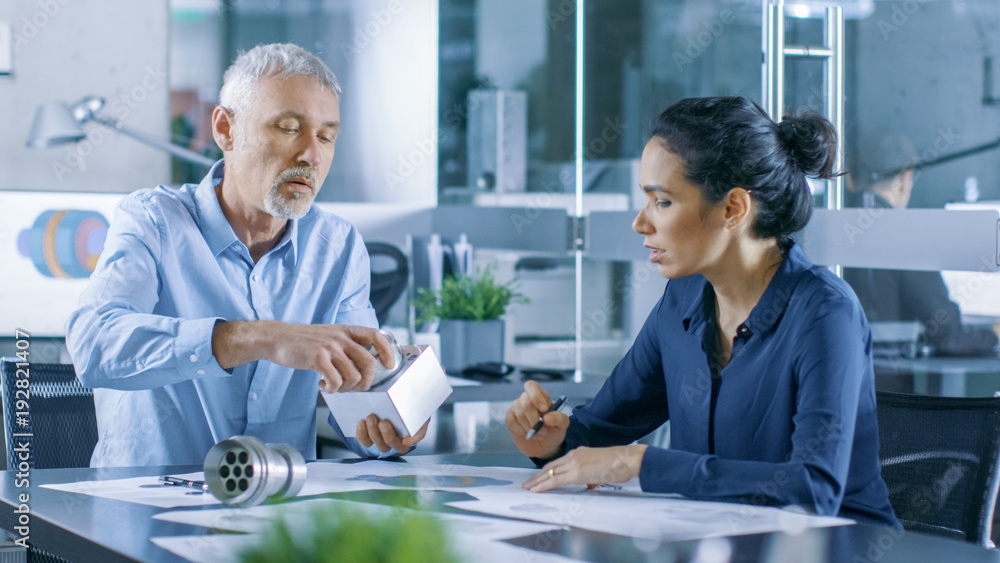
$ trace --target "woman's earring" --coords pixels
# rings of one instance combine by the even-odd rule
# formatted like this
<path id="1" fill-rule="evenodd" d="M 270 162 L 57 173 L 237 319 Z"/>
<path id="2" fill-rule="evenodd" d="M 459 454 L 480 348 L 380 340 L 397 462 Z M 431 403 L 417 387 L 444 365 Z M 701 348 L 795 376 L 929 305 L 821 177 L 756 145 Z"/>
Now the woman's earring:
<path id="1" fill-rule="evenodd" d="M 729 221 L 727 225 L 728 228 L 733 228 L 736 224 L 736 222 L 734 221 Z"/>

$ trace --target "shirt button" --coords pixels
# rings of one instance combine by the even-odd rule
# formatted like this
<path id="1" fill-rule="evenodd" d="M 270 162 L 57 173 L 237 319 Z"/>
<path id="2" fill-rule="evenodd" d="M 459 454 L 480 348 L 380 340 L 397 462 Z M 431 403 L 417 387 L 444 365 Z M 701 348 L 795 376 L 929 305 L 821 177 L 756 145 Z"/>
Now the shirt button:
<path id="1" fill-rule="evenodd" d="M 259 279 L 259 275 L 255 274 L 250 278 L 255 282 L 258 282 L 260 278 Z"/>
<path id="2" fill-rule="evenodd" d="M 195 354 L 192 354 L 189 358 L 190 362 L 195 363 L 193 362 L 197 362 L 198 358 L 199 357 Z"/>
<path id="3" fill-rule="evenodd" d="M 198 375 L 203 375 L 205 374 L 205 370 L 203 369 L 198 369 L 197 372 Z"/>
<path id="4" fill-rule="evenodd" d="M 140 360 L 139 362 L 136 362 L 136 369 L 138 370 L 142 370 L 143 368 L 143 364 Z"/>
<path id="5" fill-rule="evenodd" d="M 258 397 L 257 393 L 253 393 L 251 396 L 251 399 L 254 401 L 256 401 Z"/>

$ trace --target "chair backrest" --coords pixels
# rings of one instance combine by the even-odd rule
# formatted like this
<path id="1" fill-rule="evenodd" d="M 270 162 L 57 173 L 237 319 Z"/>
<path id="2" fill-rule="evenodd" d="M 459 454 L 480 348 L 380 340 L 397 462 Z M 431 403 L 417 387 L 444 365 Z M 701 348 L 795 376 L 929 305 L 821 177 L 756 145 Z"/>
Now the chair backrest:
<path id="1" fill-rule="evenodd" d="M 0 361 L 0 388 L 2 395 L 7 462 L 8 468 L 15 468 L 25 460 L 31 468 L 87 467 L 98 438 L 98 433 L 93 391 L 82 386 L 77 379 L 73 366 L 68 364 L 20 363 L 18 359 L 4 358 Z"/>
<path id="2" fill-rule="evenodd" d="M 990 545 L 990 536 L 1000 477 L 1000 398 L 957 398 L 876 392 L 879 429 L 881 473 L 889 489 L 890 502 L 905 529 L 936 535 L 955 538 L 982 545 Z"/>
<path id="3" fill-rule="evenodd" d="M 389 310 L 407 287 L 409 278 L 409 269 L 406 255 L 397 247 L 387 243 L 375 242 L 367 242 L 366 246 L 371 262 L 370 302 L 375 310 L 380 325 L 384 325 L 388 318 Z M 390 265 L 388 269 L 382 267 L 387 260 Z"/>

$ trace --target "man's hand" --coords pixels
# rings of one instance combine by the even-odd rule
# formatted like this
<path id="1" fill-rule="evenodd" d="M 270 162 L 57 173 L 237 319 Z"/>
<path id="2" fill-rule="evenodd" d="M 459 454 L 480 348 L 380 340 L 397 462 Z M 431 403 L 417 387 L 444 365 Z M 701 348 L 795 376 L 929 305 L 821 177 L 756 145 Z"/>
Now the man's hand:
<path id="1" fill-rule="evenodd" d="M 367 418 L 359 421 L 356 430 L 356 438 L 361 445 L 367 448 L 375 444 L 378 450 L 384 454 L 394 448 L 401 456 L 406 453 L 421 440 L 425 437 L 430 420 L 424 423 L 417 433 L 409 437 L 399 438 L 391 423 L 387 420 L 381 420 L 374 414 L 370 414 Z"/>
<path id="2" fill-rule="evenodd" d="M 597 448 L 579 447 L 572 450 L 565 455 L 548 463 L 521 486 L 533 492 L 543 492 L 568 484 L 584 484 L 591 488 L 598 485 L 625 482 L 639 475 L 642 459 L 647 445 L 635 445 Z"/>
<path id="3" fill-rule="evenodd" d="M 225 322 L 216 324 L 212 340 L 213 353 L 222 368 L 226 369 L 261 359 L 290 368 L 316 371 L 321 376 L 320 387 L 324 392 L 363 391 L 370 387 L 376 370 L 376 360 L 365 346 L 374 346 L 386 367 L 394 361 L 391 347 L 385 336 L 375 328 L 347 325 L 308 325 L 284 323 L 276 321 L 251 321 L 247 322 Z"/>

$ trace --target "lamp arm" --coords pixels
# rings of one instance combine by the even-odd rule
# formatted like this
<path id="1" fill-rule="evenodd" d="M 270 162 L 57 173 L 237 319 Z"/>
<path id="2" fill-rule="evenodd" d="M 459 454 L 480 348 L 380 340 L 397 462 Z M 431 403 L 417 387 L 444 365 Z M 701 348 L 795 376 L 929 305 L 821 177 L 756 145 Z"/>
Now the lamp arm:
<path id="1" fill-rule="evenodd" d="M 127 126 L 120 120 L 95 112 L 89 116 L 95 122 L 113 129 L 125 135 L 154 147 L 168 152 L 184 160 L 210 168 L 216 163 L 207 157 L 189 150 L 167 142 L 140 131 Z"/>
<path id="2" fill-rule="evenodd" d="M 1000 138 L 980 145 L 942 155 L 935 158 L 923 161 L 918 161 L 915 166 L 911 164 L 893 170 L 886 175 L 888 178 L 894 176 L 908 169 L 912 168 L 918 171 L 961 158 L 974 155 L 998 148 L 1000 148 Z"/>

